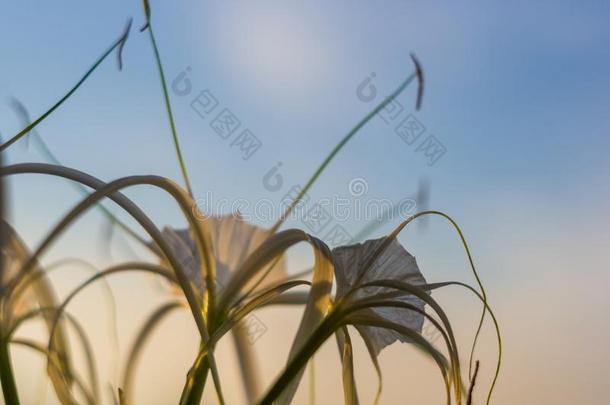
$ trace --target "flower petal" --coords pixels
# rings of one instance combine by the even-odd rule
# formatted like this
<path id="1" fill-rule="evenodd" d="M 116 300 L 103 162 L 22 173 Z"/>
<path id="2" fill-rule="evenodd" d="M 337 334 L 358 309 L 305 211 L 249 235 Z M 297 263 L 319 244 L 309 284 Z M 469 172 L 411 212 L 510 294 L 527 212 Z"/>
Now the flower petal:
<path id="1" fill-rule="evenodd" d="M 424 285 L 426 281 L 419 269 L 415 260 L 396 239 L 392 240 L 389 245 L 376 259 L 368 269 L 364 268 L 370 260 L 375 255 L 386 239 L 382 238 L 354 245 L 335 248 L 332 253 L 335 264 L 335 274 L 337 282 L 337 299 L 343 297 L 353 288 L 360 278 L 361 283 L 377 280 L 388 279 L 400 281 L 415 285 Z M 375 308 L 362 311 L 386 320 L 397 323 L 416 331 L 421 331 L 424 320 L 423 314 L 399 308 Z M 411 342 L 396 331 L 370 326 L 357 326 L 358 330 L 362 336 L 370 345 L 376 356 L 383 348 L 398 340 L 402 342 Z M 359 289 L 351 297 L 355 300 L 372 297 L 385 293 L 396 291 L 385 287 L 368 287 Z M 420 299 L 409 294 L 405 294 L 395 299 L 417 306 L 423 310 L 425 303 Z"/>
<path id="2" fill-rule="evenodd" d="M 227 285 L 231 276 L 235 271 L 255 249 L 259 247 L 271 235 L 270 231 L 250 224 L 242 219 L 239 215 L 230 214 L 218 217 L 214 216 L 206 218 L 210 232 L 214 249 L 217 269 L 217 281 L 220 288 Z M 198 255 L 195 244 L 189 229 L 173 229 L 166 226 L 163 230 L 163 235 L 169 245 L 183 265 L 190 279 L 203 292 L 205 283 L 203 276 L 200 272 L 200 267 Z M 283 279 L 287 276 L 285 262 L 283 256 L 274 266 L 259 288 L 265 287 Z"/>

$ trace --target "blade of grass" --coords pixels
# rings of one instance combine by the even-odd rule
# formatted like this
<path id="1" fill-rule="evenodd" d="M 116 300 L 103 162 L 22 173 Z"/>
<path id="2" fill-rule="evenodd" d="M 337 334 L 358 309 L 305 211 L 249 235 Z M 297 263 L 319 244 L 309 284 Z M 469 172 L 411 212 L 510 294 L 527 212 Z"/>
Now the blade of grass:
<path id="1" fill-rule="evenodd" d="M 365 345 L 370 358 L 376 372 L 378 381 L 378 385 L 374 400 L 372 405 L 378 405 L 380 400 L 383 388 L 383 377 L 381 367 L 378 359 L 375 353 L 375 349 L 373 348 L 372 343 L 365 339 Z"/>
<path id="2" fill-rule="evenodd" d="M 41 278 L 45 278 L 51 272 L 65 265 L 74 264 L 82 267 L 86 270 L 93 274 L 100 272 L 97 268 L 87 261 L 77 258 L 69 258 L 60 260 L 46 266 L 44 271 L 38 270 L 34 272 L 16 287 L 16 291 L 12 295 L 15 302 L 19 301 L 20 297 L 25 291 L 29 287 L 37 280 Z M 106 302 L 108 305 L 108 311 L 110 315 L 109 325 L 112 331 L 110 335 L 115 353 L 118 355 L 118 332 L 116 326 L 116 305 L 112 289 L 105 279 L 101 279 L 106 298 Z M 116 357 L 113 362 L 118 365 L 118 360 Z M 11 332 L 15 328 L 12 326 Z M 98 389 L 97 393 L 100 394 Z"/>
<path id="3" fill-rule="evenodd" d="M 498 379 L 501 367 L 503 348 L 501 334 L 498 321 L 494 313 L 482 295 L 474 288 L 467 284 L 460 282 L 450 281 L 452 282 L 447 282 L 431 284 L 429 286 L 430 288 L 434 287 L 435 288 L 447 286 L 461 286 L 471 291 L 482 302 L 492 319 L 495 329 L 498 346 L 498 356 L 494 375 L 490 389 L 488 392 L 487 400 L 487 404 L 490 404 L 493 391 Z"/>
<path id="4" fill-rule="evenodd" d="M 417 77 L 417 67 L 415 72 L 408 76 L 393 92 L 356 124 L 335 147 L 323 161 L 294 200 L 291 203 L 284 213 L 271 228 L 272 233 L 276 232 L 295 207 L 305 195 L 324 171 L 334 158 L 353 137 L 363 127 L 376 115 L 397 97 L 401 94 L 404 89 Z"/>
<path id="5" fill-rule="evenodd" d="M 100 56 L 81 78 L 72 89 L 71 89 L 57 102 L 48 110 L 30 124 L 0 146 L 0 152 L 2 152 L 28 133 L 50 115 L 78 90 L 78 89 L 111 53 L 116 49 L 121 48 L 127 39 L 129 34 L 129 29 L 131 25 L 131 20 L 130 18 L 124 31 L 118 39 Z"/>
<path id="6" fill-rule="evenodd" d="M 472 405 L 472 397 L 479 369 L 479 365 L 480 365 L 479 361 L 477 360 L 475 364 L 475 368 L 472 377 L 470 385 L 468 392 L 467 403 L 467 405 Z"/>
<path id="7" fill-rule="evenodd" d="M 161 189 L 173 197 L 181 209 L 194 233 L 196 246 L 202 261 L 203 270 L 206 276 L 207 308 L 203 307 L 193 288 L 192 284 L 180 263 L 179 264 L 159 231 L 141 211 L 135 205 L 122 206 L 143 226 L 160 248 L 175 273 L 181 288 L 185 295 L 201 336 L 203 343 L 207 342 L 209 337 L 202 309 L 210 314 L 215 314 L 215 282 L 216 276 L 215 263 L 212 259 L 212 247 L 206 222 L 197 220 L 192 211 L 193 201 L 187 193 L 170 180 L 156 176 L 133 176 L 119 179 L 107 184 L 75 170 L 51 165 L 37 164 L 22 164 L 4 168 L 0 171 L 1 175 L 24 173 L 40 172 L 59 176 L 84 182 L 88 181 L 100 187 L 96 191 L 83 200 L 59 222 L 49 235 L 41 244 L 30 260 L 23 267 L 20 273 L 12 280 L 13 284 L 30 271 L 36 259 L 68 225 L 85 211 L 95 205 L 102 199 L 108 197 L 120 204 L 126 202 L 115 195 L 120 189 L 136 185 L 150 185 Z M 222 392 L 216 364 L 213 355 L 209 352 L 208 359 L 218 397 L 222 402 Z"/>
<path id="8" fill-rule="evenodd" d="M 338 322 L 338 317 L 332 315 L 325 318 L 317 328 L 313 329 L 308 339 L 298 352 L 289 362 L 259 403 L 259 405 L 270 405 L 275 402 L 287 386 L 298 374 L 307 363 L 307 362 L 325 341 L 333 334 L 335 329 L 339 327 Z"/>
<path id="9" fill-rule="evenodd" d="M 353 348 L 347 327 L 341 327 L 335 334 L 342 364 L 342 375 L 344 394 L 344 401 L 346 405 L 358 405 L 359 403 L 354 372 L 353 355 Z"/>
<path id="10" fill-rule="evenodd" d="M 325 318 L 318 327 L 313 330 L 308 339 L 303 346 L 288 364 L 280 375 L 275 381 L 264 397 L 259 403 L 261 405 L 270 405 L 274 403 L 284 390 L 287 385 L 299 372 L 309 359 L 330 336 L 340 327 L 346 324 L 347 321 L 364 324 L 368 321 L 373 326 L 384 327 L 396 330 L 401 333 L 407 336 L 421 346 L 424 351 L 432 355 L 442 372 L 446 387 L 448 399 L 450 398 L 449 391 L 449 385 L 446 374 L 446 361 L 442 355 L 424 339 L 415 332 L 401 326 L 390 323 L 381 325 L 378 320 L 362 319 L 357 318 L 350 320 L 344 319 L 339 311 L 333 310 Z"/>
<path id="11" fill-rule="evenodd" d="M 160 55 L 151 22 L 151 10 L 148 0 L 144 0 L 143 3 L 147 24 L 140 30 L 142 31 L 147 30 L 153 48 L 155 60 L 162 89 L 165 106 L 171 130 L 173 143 L 183 179 L 187 190 L 190 196 L 194 198 L 191 184 L 183 155 L 181 150 L 179 138 L 177 132 L 172 109 L 164 71 Z"/>
<path id="12" fill-rule="evenodd" d="M 49 367 L 55 368 L 59 370 L 59 367 L 56 362 L 56 358 L 49 354 L 47 350 L 43 345 L 28 339 L 12 339 L 9 343 L 29 348 L 45 356 L 49 361 Z M 84 396 L 86 400 L 89 405 L 95 405 L 95 403 L 92 394 L 87 391 L 86 387 L 81 378 L 76 375 L 75 374 L 74 378 L 76 385 Z M 61 402 L 66 404 L 74 405 L 78 403 L 71 395 L 69 402 Z"/>
<path id="13" fill-rule="evenodd" d="M 141 237 L 126 224 L 119 219 L 109 210 L 102 204 L 98 204 L 97 207 L 112 225 L 116 225 L 121 229 L 129 236 L 151 251 L 155 252 L 154 249 L 151 249 L 150 244 Z M 47 145 L 34 128 L 30 132 L 28 137 L 32 137 L 43 156 L 47 161 L 49 163 L 60 166 L 64 166 L 63 165 Z M 12 98 L 12 104 L 13 108 L 25 127 L 28 127 L 31 123 L 30 115 L 27 109 L 17 98 Z M 89 194 L 89 190 L 79 183 L 72 183 L 78 192 L 85 196 Z"/>
<path id="14" fill-rule="evenodd" d="M 315 375 L 316 377 L 315 368 L 315 355 L 310 359 L 309 364 L 309 404 L 311 405 L 315 405 L 316 401 L 316 396 Z"/>
<path id="15" fill-rule="evenodd" d="M 0 380 L 5 403 L 12 405 L 19 405 L 20 403 L 19 397 L 16 385 L 12 366 L 9 347 L 9 340 L 4 337 L 0 341 Z M 0 331 L 0 333 L 4 333 L 4 331 Z"/>
<path id="16" fill-rule="evenodd" d="M 330 251 L 327 245 L 320 240 L 314 237 L 309 237 L 309 242 L 314 249 L 314 272 L 311 289 L 301 322 L 289 354 L 289 362 L 295 357 L 306 343 L 313 330 L 321 324 L 325 318 L 327 312 L 331 307 L 331 292 L 334 274 L 334 267 Z M 289 383 L 285 386 L 283 391 L 277 399 L 279 405 L 291 403 L 299 384 L 300 379 L 304 370 L 302 368 Z"/>
<path id="17" fill-rule="evenodd" d="M 53 337 L 59 321 L 65 309 L 72 300 L 82 291 L 91 284 L 98 280 L 109 276 L 113 274 L 129 272 L 140 271 L 147 272 L 165 277 L 169 282 L 177 283 L 177 280 L 174 275 L 164 268 L 159 266 L 147 263 L 140 263 L 135 262 L 117 265 L 102 271 L 90 277 L 73 289 L 71 293 L 68 295 L 57 309 L 55 313 L 54 322 L 50 334 L 48 346 L 49 353 L 53 353 L 53 345 L 54 341 Z"/>
<path id="18" fill-rule="evenodd" d="M 449 339 L 448 349 L 451 356 L 452 363 L 453 379 L 455 382 L 456 398 L 461 399 L 461 379 L 460 364 L 455 337 L 449 320 L 446 314 L 442 308 L 431 296 L 427 294 L 423 288 L 395 280 L 376 280 L 376 281 L 365 283 L 357 288 L 378 287 L 382 287 L 396 289 L 415 296 L 430 306 L 440 318 L 447 332 Z M 425 312 L 422 314 L 427 317 L 431 322 L 435 322 Z M 416 306 L 411 309 L 417 311 Z"/>
<path id="19" fill-rule="evenodd" d="M 200 404 L 209 364 L 206 360 L 207 354 L 212 351 L 219 340 L 227 333 L 231 330 L 252 311 L 267 304 L 275 299 L 286 291 L 294 287 L 311 284 L 306 281 L 291 281 L 270 287 L 259 293 L 249 301 L 241 307 L 237 308 L 228 315 L 226 319 L 211 336 L 207 344 L 202 344 L 200 350 L 196 359 L 188 374 L 181 398 L 181 404 Z M 255 398 L 249 398 L 252 402 Z"/>
<path id="20" fill-rule="evenodd" d="M 401 308 L 407 310 L 416 312 L 422 315 L 431 322 L 434 326 L 441 334 L 444 340 L 451 359 L 451 366 L 450 368 L 452 375 L 451 381 L 455 381 L 456 386 L 461 384 L 461 377 L 459 369 L 459 357 L 458 350 L 450 328 L 445 325 L 447 332 L 443 327 L 436 319 L 417 306 L 403 301 L 383 299 L 381 295 L 377 296 L 361 299 L 341 309 L 341 313 L 343 317 L 348 317 L 354 314 L 358 315 L 361 312 L 372 318 L 378 318 L 384 321 L 384 318 L 374 313 L 363 312 L 361 311 L 376 308 Z M 461 389 L 456 388 L 456 397 L 459 404 L 461 400 Z M 367 341 L 363 334 L 363 340 Z M 383 280 L 389 282 L 394 280 Z M 377 357 L 372 355 L 375 359 Z"/>
<path id="21" fill-rule="evenodd" d="M 71 363 L 69 353 L 69 345 L 65 334 L 62 328 L 56 335 L 56 354 L 58 358 L 58 362 L 61 366 L 61 371 L 60 375 L 55 375 L 58 371 L 54 368 L 48 368 L 50 378 L 59 399 L 65 404 L 71 403 L 70 397 L 66 393 L 73 381 L 72 377 Z M 35 282 L 29 283 L 31 293 L 29 298 L 40 307 L 51 307 L 55 305 L 57 301 L 55 293 L 49 280 L 45 277 L 37 277 Z M 0 231 L 8 241 L 9 245 L 6 246 L 15 256 L 18 263 L 23 264 L 27 262 L 30 258 L 30 253 L 27 247 L 13 228 L 7 222 L 3 221 L 0 224 Z M 11 304 L 10 295 L 14 293 L 21 285 L 26 283 L 21 283 L 10 289 L 8 294 L 4 294 L 2 301 L 3 327 L 11 329 L 13 315 L 17 313 L 15 310 L 22 301 L 18 298 L 12 300 L 13 304 Z M 42 314 L 47 328 L 51 327 L 52 319 L 48 314 Z M 35 260 L 33 271 L 35 273 L 42 273 L 39 263 Z M 7 274 L 2 278 L 7 279 L 9 275 Z"/>
<path id="22" fill-rule="evenodd" d="M 0 321 L 0 384 L 2 388 L 4 400 L 8 404 L 19 404 L 19 398 L 14 377 L 7 340 L 5 337 L 4 327 Z M 4 179 L 0 179 L 0 219 L 4 220 L 5 216 L 5 196 Z M 0 249 L 4 249 L 8 242 L 5 238 L 4 232 L 0 232 Z M 4 272 L 4 255 L 0 253 L 0 269 Z M 0 152 L 0 170 L 3 166 L 4 155 Z M 2 293 L 0 291 L 0 298 L 4 301 Z M 3 291 L 5 285 L 0 285 Z M 0 280 L 3 281 L 3 276 Z"/>
<path id="23" fill-rule="evenodd" d="M 348 323 L 355 325 L 373 326 L 393 330 L 407 337 L 417 346 L 433 358 L 440 370 L 445 382 L 447 400 L 447 404 L 451 405 L 450 384 L 450 379 L 447 374 L 448 365 L 447 361 L 441 353 L 424 338 L 418 333 L 401 325 L 367 314 L 362 313 L 350 316 Z M 460 404 L 461 397 L 457 395 L 456 399 Z"/>
<path id="24" fill-rule="evenodd" d="M 472 255 L 465 238 L 458 224 L 448 215 L 439 211 L 429 210 L 418 213 L 405 221 L 393 232 L 393 235 L 397 235 L 411 222 L 420 217 L 428 215 L 434 215 L 443 217 L 452 225 L 458 234 L 468 258 L 470 266 L 476 281 L 480 289 L 483 302 L 483 308 L 482 312 L 472 346 L 469 358 L 469 377 L 472 378 L 472 366 L 475 349 L 484 321 L 485 315 L 488 307 L 487 304 L 487 296 L 477 270 L 476 269 Z M 501 346 L 500 349 L 498 363 L 495 376 L 486 402 L 489 404 L 499 374 L 501 359 Z"/>
<path id="25" fill-rule="evenodd" d="M 67 215 L 60 222 L 35 252 L 18 276 L 13 279 L 12 283 L 16 284 L 32 267 L 34 261 L 72 221 L 103 198 L 111 198 L 125 209 L 143 226 L 160 248 L 177 277 L 184 292 L 201 335 L 207 341 L 208 337 L 207 330 L 201 310 L 202 306 L 194 291 L 189 279 L 181 265 L 174 255 L 157 228 L 136 205 L 116 191 L 134 185 L 150 185 L 161 188 L 171 195 L 176 200 L 195 231 L 196 241 L 200 249 L 204 251 L 202 255 L 207 275 L 214 281 L 215 277 L 210 275 L 215 269 L 213 262 L 210 267 L 209 236 L 205 234 L 201 223 L 194 218 L 190 209 L 192 201 L 179 187 L 169 180 L 155 176 L 134 176 L 117 180 L 107 184 L 76 170 L 44 164 L 21 164 L 2 168 L 0 175 L 9 175 L 23 173 L 37 173 L 54 175 L 79 181 L 97 190 L 83 200 Z"/>
<path id="26" fill-rule="evenodd" d="M 100 400 L 99 379 L 98 379 L 96 362 L 92 346 L 83 327 L 74 316 L 67 312 L 63 312 L 62 316 L 66 318 L 72 326 L 80 343 L 84 354 L 88 372 L 90 385 L 90 395 L 92 404 L 99 404 Z M 59 309 L 55 307 L 49 308 L 37 308 L 19 317 L 9 332 L 10 342 L 15 344 L 19 339 L 11 338 L 17 330 L 25 321 L 36 318 L 41 315 L 45 316 L 45 321 L 47 314 L 54 316 Z M 44 353 L 49 356 L 48 374 L 58 373 L 62 376 L 66 376 L 63 369 L 61 357 L 55 349 L 52 356 L 43 346 Z M 64 393 L 64 398 L 61 403 L 72 403 L 71 395 L 68 399 Z M 70 378 L 75 377 L 74 373 L 71 373 Z M 61 394 L 57 393 L 61 400 Z"/>
<path id="27" fill-rule="evenodd" d="M 232 329 L 251 312 L 267 304 L 283 294 L 290 289 L 301 286 L 310 285 L 312 283 L 305 281 L 291 281 L 272 286 L 258 294 L 241 307 L 237 308 L 229 314 L 226 321 L 218 328 L 210 338 L 211 343 L 217 343 L 222 336 Z"/>

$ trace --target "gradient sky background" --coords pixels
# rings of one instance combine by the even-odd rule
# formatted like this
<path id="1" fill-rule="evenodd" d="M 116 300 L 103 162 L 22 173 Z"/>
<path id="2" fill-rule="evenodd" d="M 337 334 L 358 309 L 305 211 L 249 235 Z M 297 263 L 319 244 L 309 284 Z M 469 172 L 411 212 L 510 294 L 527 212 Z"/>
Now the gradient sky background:
<path id="1" fill-rule="evenodd" d="M 209 127 L 210 118 L 202 119 L 188 106 L 192 97 L 171 97 L 196 198 L 203 198 L 208 190 L 217 198 L 279 201 L 290 184 L 303 183 L 334 145 L 373 106 L 356 98 L 356 87 L 373 72 L 379 93 L 388 95 L 412 70 L 408 52 L 416 52 L 425 69 L 426 87 L 423 109 L 414 114 L 448 151 L 434 166 L 427 166 L 425 157 L 400 139 L 384 121 L 374 118 L 335 160 L 310 193 L 314 200 L 335 195 L 349 197 L 348 185 L 353 178 L 364 178 L 369 186 L 365 198 L 385 198 L 395 201 L 415 195 L 420 178 L 428 178 L 432 188 L 430 207 L 451 214 L 464 229 L 502 327 L 505 343 L 505 364 L 494 402 L 502 404 L 604 404 L 610 379 L 608 267 L 610 234 L 608 209 L 610 162 L 606 154 L 610 144 L 607 97 L 610 92 L 610 3 L 604 1 L 432 2 L 417 1 L 358 2 L 202 1 L 152 2 L 154 26 L 169 82 L 188 66 L 195 93 L 207 89 L 264 143 L 262 148 L 247 162 Z M 63 163 L 106 180 L 133 174 L 159 174 L 181 182 L 148 36 L 133 29 L 123 52 L 124 68 L 120 73 L 110 57 L 81 89 L 37 130 Z M 144 23 L 140 1 L 56 2 L 20 1 L 0 4 L 0 131 L 5 139 L 22 128 L 10 105 L 10 97 L 18 97 L 36 117 L 66 92 L 120 33 L 128 16 L 134 16 L 134 29 Z M 169 320 L 149 347 L 138 382 L 137 398 L 145 404 L 175 402 L 197 345 L 193 323 L 186 312 Z M 62 214 L 80 199 L 78 193 L 61 180 L 31 176 L 11 180 L 11 222 L 30 246 L 35 246 Z M 381 355 L 386 377 L 383 402 L 442 403 L 441 381 L 431 362 L 404 345 L 390 348 Z M 474 283 L 456 235 L 443 220 L 433 218 L 425 231 L 407 230 L 400 237 L 430 281 L 459 280 Z M 110 281 L 116 294 L 120 350 L 124 353 L 145 313 L 168 297 L 144 276 L 128 276 Z M 269 330 L 257 343 L 267 385 L 281 368 L 290 344 L 285 331 L 297 331 L 298 310 L 265 310 L 259 315 Z M 116 385 L 118 374 L 107 329 L 108 310 L 99 305 L 104 290 L 95 286 L 75 302 L 73 311 L 87 326 L 101 358 L 102 376 Z M 112 262 L 100 249 L 101 216 L 94 212 L 79 222 L 45 258 L 45 263 L 67 256 L 84 257 L 102 267 Z M 438 296 L 456 322 L 465 361 L 479 310 L 476 302 L 461 291 L 440 292 Z M 334 347 L 328 344 L 317 357 L 318 403 L 341 401 L 339 364 Z M 127 192 L 159 224 L 184 225 L 179 209 L 157 191 L 138 187 Z M 41 385 L 42 361 L 16 348 L 15 357 L 25 399 L 38 401 Z M 358 342 L 357 369 L 363 403 L 369 402 L 376 390 L 374 371 Z M 492 372 L 495 352 L 493 334 L 487 329 L 481 349 L 482 372 L 478 395 L 482 398 Z M 230 345 L 221 348 L 227 378 L 237 388 L 228 392 L 229 403 L 243 402 Z M 263 187 L 262 177 L 279 161 L 285 189 L 272 194 Z M 7 154 L 10 163 L 43 160 L 32 144 L 28 151 L 19 141 Z M 66 292 L 87 274 L 76 269 L 56 273 L 60 292 Z M 398 98 L 406 113 L 414 113 L 415 85 Z M 117 239 L 112 248 L 114 260 L 134 256 Z M 291 256 L 295 271 L 308 262 L 306 249 Z M 353 218 L 341 224 L 352 234 L 363 226 Z M 307 404 L 307 378 L 296 399 Z M 379 229 L 376 237 L 391 231 L 399 219 Z M 49 387 L 46 402 L 55 403 Z M 303 227 L 298 220 L 287 225 Z"/>

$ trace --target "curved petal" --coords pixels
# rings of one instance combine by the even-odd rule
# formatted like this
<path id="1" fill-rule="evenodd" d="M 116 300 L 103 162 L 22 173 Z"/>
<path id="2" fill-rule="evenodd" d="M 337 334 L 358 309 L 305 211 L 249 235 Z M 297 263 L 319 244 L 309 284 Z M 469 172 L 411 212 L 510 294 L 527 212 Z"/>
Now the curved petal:
<path id="1" fill-rule="evenodd" d="M 243 220 L 239 214 L 229 214 L 224 216 L 213 216 L 205 218 L 212 240 L 217 269 L 217 282 L 220 290 L 228 284 L 232 274 L 243 264 L 246 258 L 271 236 L 270 230 L 253 225 Z M 167 226 L 163 231 L 163 235 L 172 249 L 174 249 L 179 260 L 185 265 L 185 269 L 196 286 L 203 291 L 204 285 L 204 277 L 199 273 L 200 269 L 197 251 L 193 238 L 189 229 L 173 229 Z M 282 255 L 258 288 L 268 286 L 287 277 L 285 261 Z M 256 281 L 252 281 L 241 288 L 245 291 L 252 287 Z"/>
<path id="2" fill-rule="evenodd" d="M 418 267 L 415 258 L 407 252 L 397 240 L 393 239 L 386 248 L 379 252 L 386 240 L 382 238 L 354 245 L 340 247 L 333 249 L 332 254 L 335 265 L 335 273 L 337 281 L 337 299 L 344 297 L 357 285 L 382 279 L 388 279 L 416 285 L 425 285 L 426 281 Z M 369 343 L 374 354 L 378 355 L 382 349 L 398 340 L 402 342 L 410 342 L 408 338 L 391 329 L 368 326 L 358 326 L 357 330 Z M 420 313 L 409 311 L 405 312 L 398 308 L 376 308 L 370 310 L 376 315 L 386 320 L 400 324 L 413 330 L 420 331 L 423 326 L 424 318 Z M 355 300 L 379 295 L 392 290 L 384 287 L 365 287 L 357 290 L 349 297 Z M 416 306 L 423 310 L 425 302 L 411 294 L 404 294 L 396 299 Z M 376 254 L 377 256 L 367 269 L 367 265 Z"/>

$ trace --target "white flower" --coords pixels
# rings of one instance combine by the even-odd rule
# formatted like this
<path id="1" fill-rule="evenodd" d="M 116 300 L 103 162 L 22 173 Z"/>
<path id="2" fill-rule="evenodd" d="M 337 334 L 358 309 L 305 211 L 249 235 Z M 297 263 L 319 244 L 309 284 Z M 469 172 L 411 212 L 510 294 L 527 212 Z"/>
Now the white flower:
<path id="1" fill-rule="evenodd" d="M 238 214 L 231 214 L 218 217 L 213 216 L 206 219 L 212 242 L 216 262 L 217 282 L 219 289 L 227 285 L 232 275 L 251 253 L 263 243 L 271 234 L 269 230 L 249 224 Z M 189 229 L 174 229 L 170 227 L 165 227 L 162 232 L 164 238 L 189 277 L 202 293 L 205 285 L 205 275 L 201 273 L 200 263 L 194 240 Z M 285 259 L 281 258 L 259 288 L 269 285 L 286 277 Z M 256 280 L 245 286 L 246 291 Z"/>
<path id="2" fill-rule="evenodd" d="M 393 239 L 385 250 L 380 254 L 362 277 L 361 284 L 378 280 L 394 280 L 420 286 L 427 283 L 417 265 L 416 261 L 397 240 Z M 337 299 L 343 297 L 352 289 L 365 268 L 366 264 L 384 242 L 384 238 L 353 245 L 334 248 L 332 254 L 335 266 L 335 273 L 337 285 Z M 390 321 L 407 327 L 416 331 L 421 332 L 425 316 L 417 312 L 402 308 L 373 308 L 362 310 Z M 396 331 L 370 326 L 356 326 L 357 329 L 376 355 L 385 347 L 398 340 L 402 342 L 409 342 L 409 340 Z M 396 292 L 396 290 L 383 287 L 369 287 L 360 289 L 351 296 L 352 300 L 373 297 L 383 293 Z M 412 295 L 406 293 L 394 299 L 412 304 L 423 310 L 425 303 L 420 299 Z"/>

